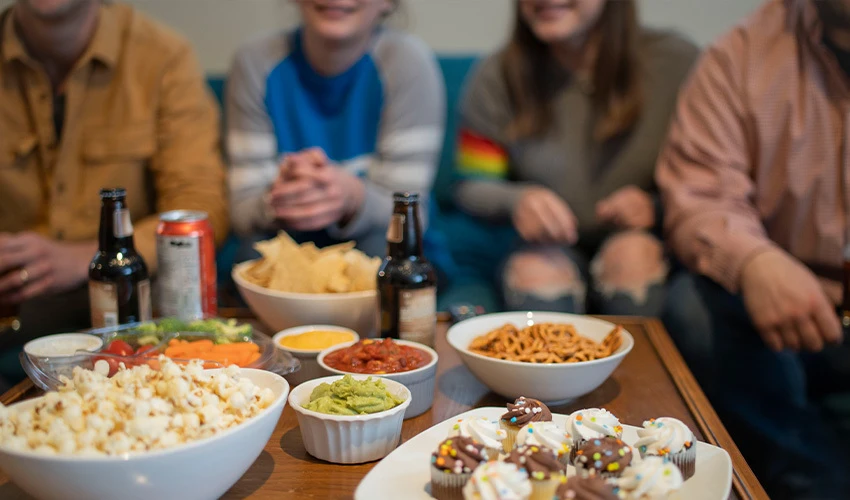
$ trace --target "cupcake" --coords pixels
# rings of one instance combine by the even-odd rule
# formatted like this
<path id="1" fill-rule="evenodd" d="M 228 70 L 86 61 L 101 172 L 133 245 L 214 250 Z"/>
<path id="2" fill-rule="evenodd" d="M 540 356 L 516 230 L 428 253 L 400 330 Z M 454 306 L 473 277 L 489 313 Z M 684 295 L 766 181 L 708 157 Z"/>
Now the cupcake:
<path id="1" fill-rule="evenodd" d="M 463 488 L 463 500 L 529 500 L 532 488 L 527 475 L 514 464 L 496 461 L 492 461 L 481 465 L 476 469 L 467 483 Z"/>
<path id="2" fill-rule="evenodd" d="M 570 433 L 573 439 L 573 445 L 571 454 L 571 458 L 574 462 L 576 452 L 587 440 L 608 437 L 622 438 L 622 427 L 617 417 L 604 409 L 591 408 L 576 411 L 569 416 L 567 424 L 567 432 Z"/>
<path id="3" fill-rule="evenodd" d="M 575 476 L 568 479 L 564 478 L 556 491 L 555 500 L 620 500 L 614 487 L 598 476 L 591 476 L 585 477 Z"/>
<path id="4" fill-rule="evenodd" d="M 696 442 L 693 432 L 682 422 L 676 419 L 667 417 L 663 417 L 643 422 L 643 429 L 638 430 L 639 440 L 634 444 L 642 457 L 651 456 L 658 456 L 669 460 L 679 468 L 685 481 L 695 474 L 696 450 Z"/>
<path id="5" fill-rule="evenodd" d="M 462 489 L 471 476 L 473 471 L 488 458 L 483 446 L 466 437 L 459 436 L 445 440 L 431 456 L 431 495 L 438 500 L 459 500 L 463 498 Z"/>
<path id="6" fill-rule="evenodd" d="M 516 440 L 516 446 L 519 447 L 530 445 L 541 446 L 551 449 L 555 452 L 559 460 L 565 465 L 569 464 L 569 459 L 572 442 L 572 436 L 553 422 L 531 422 L 522 428 L 517 435 Z"/>
<path id="7" fill-rule="evenodd" d="M 500 428 L 500 424 L 496 421 L 483 417 L 474 417 L 476 418 L 462 419 L 458 420 L 453 426 L 448 437 L 460 436 L 467 437 L 484 446 L 488 456 L 491 459 L 497 459 L 500 452 L 503 448 L 502 444 L 507 434 L 505 430 Z"/>
<path id="8" fill-rule="evenodd" d="M 604 478 L 611 478 L 620 476 L 625 468 L 632 464 L 633 453 L 631 448 L 620 439 L 612 437 L 601 438 L 589 440 L 577 450 L 574 465 L 580 475 L 599 475 Z"/>
<path id="9" fill-rule="evenodd" d="M 530 398 L 520 397 L 513 404 L 507 403 L 507 412 L 501 418 L 500 423 L 502 428 L 508 433 L 503 443 L 503 449 L 505 453 L 508 453 L 514 448 L 516 437 L 520 429 L 531 422 L 552 422 L 552 414 L 548 407 L 540 401 Z"/>
<path id="10" fill-rule="evenodd" d="M 556 452 L 548 448 L 533 445 L 515 448 L 503 461 L 514 464 L 528 475 L 532 487 L 530 500 L 552 500 L 561 481 L 566 475 L 566 466 L 558 460 Z"/>
<path id="11" fill-rule="evenodd" d="M 627 468 L 616 482 L 621 497 L 631 500 L 665 500 L 669 495 L 682 487 L 684 480 L 678 468 L 673 464 L 657 456 L 649 456 Z"/>

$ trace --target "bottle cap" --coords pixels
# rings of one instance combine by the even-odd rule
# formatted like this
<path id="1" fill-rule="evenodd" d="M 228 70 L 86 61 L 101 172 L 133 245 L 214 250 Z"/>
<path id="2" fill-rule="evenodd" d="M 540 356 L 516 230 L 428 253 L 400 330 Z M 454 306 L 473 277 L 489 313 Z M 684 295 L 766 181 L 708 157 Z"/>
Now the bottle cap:
<path id="1" fill-rule="evenodd" d="M 403 192 L 396 192 L 393 196 L 393 201 L 396 202 L 413 203 L 419 201 L 419 193 Z"/>
<path id="2" fill-rule="evenodd" d="M 106 188 L 100 190 L 100 196 L 101 200 L 113 200 L 124 199 L 126 196 L 126 190 L 123 188 Z"/>

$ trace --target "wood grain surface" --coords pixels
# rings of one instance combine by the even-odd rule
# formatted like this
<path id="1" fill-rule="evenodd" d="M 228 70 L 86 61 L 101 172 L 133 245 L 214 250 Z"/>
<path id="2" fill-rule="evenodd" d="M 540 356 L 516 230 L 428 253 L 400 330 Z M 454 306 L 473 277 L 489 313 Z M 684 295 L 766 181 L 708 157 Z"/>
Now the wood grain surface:
<path id="1" fill-rule="evenodd" d="M 632 351 L 609 379 L 595 391 L 569 404 L 551 408 L 554 413 L 569 413 L 577 409 L 589 407 L 605 407 L 618 416 L 623 423 L 638 425 L 649 418 L 667 416 L 678 418 L 694 429 L 698 439 L 723 448 L 731 455 L 734 469 L 733 499 L 763 499 L 767 496 L 714 411 L 661 324 L 655 319 L 633 318 L 604 318 L 621 324 L 634 336 L 635 344 Z M 238 483 L 225 495 L 225 499 L 271 499 L 296 498 L 341 499 L 351 498 L 358 484 L 375 463 L 345 466 L 326 463 L 309 456 L 305 451 L 294 411 L 287 406 L 265 450 Z M 441 324 L 438 332 L 436 349 L 439 354 L 437 389 L 433 409 L 420 416 L 404 422 L 402 440 L 406 441 L 431 426 L 473 408 L 485 406 L 504 406 L 505 399 L 492 393 L 467 370 L 444 338 L 449 325 Z M 0 402 L 7 404 L 39 394 L 26 380 L 0 397 Z M 8 499 L 27 498 L 0 471 L 0 498 Z"/>

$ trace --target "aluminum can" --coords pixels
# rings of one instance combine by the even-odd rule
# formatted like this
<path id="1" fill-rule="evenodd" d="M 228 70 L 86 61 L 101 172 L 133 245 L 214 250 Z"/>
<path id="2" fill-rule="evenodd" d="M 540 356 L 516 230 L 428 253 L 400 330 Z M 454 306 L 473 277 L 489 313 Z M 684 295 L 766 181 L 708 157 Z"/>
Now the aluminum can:
<path id="1" fill-rule="evenodd" d="M 217 316 L 217 303 L 215 245 L 213 230 L 206 213 L 201 211 L 174 210 L 162 213 L 157 230 L 157 252 L 158 270 L 157 275 L 158 305 L 158 314 L 162 317 L 176 317 L 183 320 L 191 320 Z"/>

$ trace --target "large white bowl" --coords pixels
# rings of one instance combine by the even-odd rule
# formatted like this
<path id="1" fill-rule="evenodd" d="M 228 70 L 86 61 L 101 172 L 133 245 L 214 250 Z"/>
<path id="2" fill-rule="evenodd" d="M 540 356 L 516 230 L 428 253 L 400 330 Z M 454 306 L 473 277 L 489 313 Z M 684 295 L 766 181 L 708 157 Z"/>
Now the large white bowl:
<path id="1" fill-rule="evenodd" d="M 394 342 L 422 350 L 431 355 L 431 362 L 420 368 L 404 372 L 379 374 L 373 375 L 388 379 L 404 384 L 410 391 L 412 395 L 412 402 L 404 414 L 405 419 L 416 417 L 424 413 L 432 407 L 435 392 L 438 355 L 436 351 L 422 344 L 414 342 L 401 340 L 394 340 Z M 344 375 L 350 373 L 345 371 L 330 367 L 323 360 L 328 354 L 352 345 L 356 342 L 349 342 L 331 347 L 322 351 L 317 358 L 318 365 L 325 373 L 333 375 Z"/>
<path id="2" fill-rule="evenodd" d="M 390 393 L 404 400 L 401 404 L 389 410 L 367 415 L 345 416 L 325 414 L 305 409 L 303 405 L 309 402 L 313 389 L 323 383 L 332 383 L 343 376 L 332 376 L 304 382 L 293 390 L 289 397 L 290 406 L 295 410 L 306 451 L 312 456 L 332 463 L 347 464 L 363 463 L 378 460 L 384 457 L 396 448 L 400 439 L 404 414 L 411 403 L 411 393 L 404 385 L 392 380 L 382 379 Z M 367 379 L 369 375 L 351 375 L 358 380 Z"/>
<path id="3" fill-rule="evenodd" d="M 560 313 L 536 312 L 507 312 L 480 316 L 458 323 L 450 328 L 447 335 L 448 342 L 459 354 L 463 362 L 476 377 L 494 392 L 512 399 L 522 396 L 535 398 L 548 403 L 562 403 L 584 395 L 596 389 L 607 379 L 633 347 L 634 341 L 630 333 L 623 330 L 623 343 L 611 357 L 585 362 L 554 364 L 538 364 L 501 360 L 470 352 L 467 348 L 473 339 L 509 323 L 521 328 L 534 323 L 564 323 L 574 325 L 578 333 L 595 341 L 600 341 L 615 327 L 612 323 L 586 316 Z"/>
<path id="4" fill-rule="evenodd" d="M 361 338 L 374 337 L 377 332 L 377 291 L 315 294 L 283 292 L 271 290 L 246 281 L 241 272 L 256 261 L 248 261 L 235 266 L 232 272 L 232 276 L 242 296 L 256 316 L 274 331 L 279 331 L 304 325 L 323 324 L 335 325 L 351 329 L 358 333 Z"/>
<path id="5" fill-rule="evenodd" d="M 34 497 L 41 500 L 148 499 L 178 498 L 184 500 L 207 500 L 221 497 L 250 467 L 265 447 L 279 419 L 289 392 L 289 385 L 281 376 L 267 371 L 251 369 L 241 369 L 242 376 L 251 379 L 258 387 L 271 389 L 275 395 L 275 401 L 257 416 L 215 436 L 168 449 L 122 457 L 108 457 L 88 458 L 72 456 L 48 456 L 29 452 L 11 451 L 0 447 L 0 467 L 17 486 Z M 28 408 L 35 405 L 39 398 L 15 404 L 11 408 Z"/>

